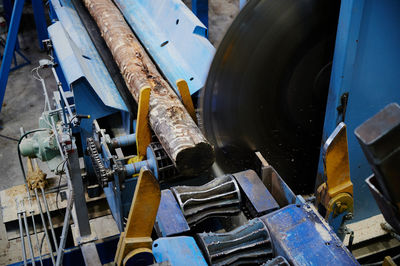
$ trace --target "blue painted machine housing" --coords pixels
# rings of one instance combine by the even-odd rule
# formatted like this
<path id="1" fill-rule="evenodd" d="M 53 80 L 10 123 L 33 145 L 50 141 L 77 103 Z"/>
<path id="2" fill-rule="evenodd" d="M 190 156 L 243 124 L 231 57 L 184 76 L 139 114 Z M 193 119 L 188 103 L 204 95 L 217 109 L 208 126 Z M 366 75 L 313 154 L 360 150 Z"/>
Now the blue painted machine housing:
<path id="1" fill-rule="evenodd" d="M 120 132 L 126 134 L 130 133 L 130 115 L 128 109 L 109 74 L 102 60 L 81 21 L 75 9 L 70 1 L 60 0 L 51 1 L 52 11 L 58 21 L 54 22 L 48 29 L 49 35 L 52 42 L 56 58 L 60 66 L 69 90 L 73 91 L 76 111 L 77 114 L 90 115 L 90 119 L 81 120 L 80 131 L 83 151 L 86 149 L 86 138 L 92 136 L 92 124 L 93 120 L 97 119 L 117 113 L 121 116 Z M 91 163 L 90 158 L 85 155 L 85 163 L 88 174 L 92 175 L 94 174 Z"/>
<path id="2" fill-rule="evenodd" d="M 160 238 L 154 241 L 152 249 L 154 257 L 157 263 L 165 262 L 169 261 L 170 265 L 179 266 L 189 265 L 194 266 L 204 266 L 208 265 L 203 256 L 198 246 L 193 238 L 185 236 L 181 236 L 179 237 L 174 237 Z"/>
<path id="3" fill-rule="evenodd" d="M 350 174 L 354 187 L 354 213 L 352 223 L 371 217 L 380 213 L 365 181 L 367 177 L 371 175 L 372 171 L 353 132 L 360 125 L 390 103 L 395 102 L 400 103 L 400 88 L 399 83 L 400 63 L 400 33 L 399 29 L 400 23 L 400 2 L 396 0 L 377 1 L 355 0 L 341 1 L 341 5 L 329 91 L 326 110 L 322 143 L 324 143 L 340 122 L 344 121 L 348 130 L 348 145 L 350 165 Z M 323 176 L 323 163 L 321 155 L 318 170 L 318 176 Z M 347 105 L 343 112 L 339 112 L 340 108 L 347 100 Z"/>
<path id="4" fill-rule="evenodd" d="M 115 2 L 121 11 L 127 21 L 141 41 L 145 49 L 150 53 L 152 57 L 175 90 L 179 94 L 176 84 L 177 79 L 183 79 L 187 81 L 191 95 L 199 91 L 205 84 L 211 62 L 215 53 L 215 49 L 207 38 L 207 29 L 193 13 L 188 8 L 181 0 L 154 0 L 150 1 L 146 0 L 116 0 Z"/>
<path id="5" fill-rule="evenodd" d="M 314 208 L 307 204 L 300 204 L 294 205 L 292 204 L 259 218 L 267 225 L 272 240 L 274 251 L 276 256 L 280 255 L 284 257 L 293 265 L 360 265 L 357 261 L 340 240 L 331 228 L 317 212 Z"/>

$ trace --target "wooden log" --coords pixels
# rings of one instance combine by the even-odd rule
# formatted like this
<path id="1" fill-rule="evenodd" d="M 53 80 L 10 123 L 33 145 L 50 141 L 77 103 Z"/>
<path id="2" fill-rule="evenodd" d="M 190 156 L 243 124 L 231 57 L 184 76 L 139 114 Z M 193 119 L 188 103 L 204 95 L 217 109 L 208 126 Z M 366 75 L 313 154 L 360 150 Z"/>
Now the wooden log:
<path id="1" fill-rule="evenodd" d="M 104 39 L 112 54 L 133 97 L 138 101 L 140 89 L 145 86 L 151 86 L 151 94 L 149 104 L 149 119 L 150 125 L 165 150 L 180 172 L 185 175 L 192 175 L 209 168 L 214 161 L 214 153 L 213 148 L 196 125 L 171 87 L 164 79 L 158 71 L 156 67 L 147 54 L 124 19 L 118 8 L 114 4 L 111 0 L 83 0 L 89 12 L 96 22 Z"/>

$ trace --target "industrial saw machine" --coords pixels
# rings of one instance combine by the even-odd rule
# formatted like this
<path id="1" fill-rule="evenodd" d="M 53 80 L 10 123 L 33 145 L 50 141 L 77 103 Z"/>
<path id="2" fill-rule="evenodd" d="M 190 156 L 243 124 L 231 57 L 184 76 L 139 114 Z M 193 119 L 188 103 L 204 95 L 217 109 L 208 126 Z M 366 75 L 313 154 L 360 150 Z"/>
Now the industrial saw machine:
<path id="1" fill-rule="evenodd" d="M 21 239 L 23 260 L 17 265 L 98 265 L 112 263 L 119 265 L 355 265 L 366 263 L 393 265 L 399 258 L 399 168 L 400 91 L 397 80 L 400 59 L 399 4 L 396 0 L 375 1 L 253 0 L 247 2 L 228 30 L 217 50 L 209 43 L 206 17 L 207 1 L 192 1 L 193 12 L 180 0 L 52 0 L 48 2 L 51 22 L 44 45 L 49 55 L 32 71 L 43 86 L 46 105 L 37 129 L 22 131 L 18 149 L 25 185 L 3 210 L 14 214 L 4 220 L 9 239 Z M 51 71 L 58 85 L 49 93 L 40 71 Z M 2 203 L 11 193 L 2 191 Z M 22 164 L 26 160 L 27 172 Z"/>

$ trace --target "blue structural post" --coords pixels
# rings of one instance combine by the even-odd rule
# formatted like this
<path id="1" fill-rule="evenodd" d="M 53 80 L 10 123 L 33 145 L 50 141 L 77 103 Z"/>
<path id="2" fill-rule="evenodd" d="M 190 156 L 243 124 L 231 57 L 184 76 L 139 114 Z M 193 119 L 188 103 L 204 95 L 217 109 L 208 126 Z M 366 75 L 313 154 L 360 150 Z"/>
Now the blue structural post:
<path id="1" fill-rule="evenodd" d="M 44 9 L 43 5 L 42 0 L 32 0 L 32 4 L 37 32 L 39 44 L 40 49 L 44 49 L 42 41 L 48 38 L 47 28 L 47 24 L 46 22 Z"/>
<path id="2" fill-rule="evenodd" d="M 241 10 L 245 5 L 247 2 L 247 0 L 240 0 L 239 2 L 239 6 Z"/>
<path id="3" fill-rule="evenodd" d="M 192 0 L 192 10 L 193 12 L 208 29 L 208 0 Z"/>
<path id="4" fill-rule="evenodd" d="M 15 0 L 14 6 L 11 18 L 10 23 L 4 54 L 0 70 L 0 113 L 2 106 L 3 102 L 9 74 L 11 63 L 14 53 L 18 32 L 19 27 L 25 0 Z"/>

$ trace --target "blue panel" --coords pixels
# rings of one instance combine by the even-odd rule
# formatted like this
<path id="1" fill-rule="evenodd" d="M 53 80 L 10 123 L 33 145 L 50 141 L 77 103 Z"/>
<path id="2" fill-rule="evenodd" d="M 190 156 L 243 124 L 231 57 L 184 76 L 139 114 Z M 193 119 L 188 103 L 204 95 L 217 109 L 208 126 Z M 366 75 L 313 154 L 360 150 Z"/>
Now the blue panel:
<path id="1" fill-rule="evenodd" d="M 162 237 L 171 236 L 183 233 L 188 232 L 190 229 L 182 212 L 180 207 L 177 202 L 172 192 L 168 189 L 169 190 L 161 190 L 161 199 L 156 219 L 156 223 L 155 225 L 157 234 Z"/>
<path id="2" fill-rule="evenodd" d="M 49 35 L 52 41 L 55 53 L 68 86 L 74 93 L 75 104 L 77 113 L 86 115 L 90 115 L 90 119 L 85 119 L 80 123 L 82 147 L 84 151 L 86 148 L 86 138 L 92 135 L 92 121 L 96 119 L 120 112 L 122 120 L 122 126 L 126 134 L 129 133 L 130 127 L 128 109 L 118 91 L 91 40 L 82 24 L 78 15 L 71 5 L 70 1 L 60 1 L 51 1 L 55 12 L 60 22 L 56 22 L 48 28 Z M 85 165 L 90 176 L 94 174 L 89 156 L 85 156 Z"/>
<path id="3" fill-rule="evenodd" d="M 63 0 L 52 0 L 51 3 L 60 22 L 52 25 L 48 28 L 49 34 L 52 40 L 54 48 L 68 84 L 70 86 L 78 79 L 84 77 L 105 105 L 122 111 L 129 112 L 98 53 L 71 2 Z M 64 31 L 68 34 L 63 34 Z"/>
<path id="4" fill-rule="evenodd" d="M 269 214 L 262 217 L 261 218 L 268 227 L 276 254 L 284 257 L 293 265 L 360 265 L 332 230 L 325 222 L 322 222 L 323 219 L 313 208 L 306 204 L 298 205 L 291 205 Z"/>
<path id="5" fill-rule="evenodd" d="M 196 243 L 192 237 L 169 237 L 167 238 L 160 238 L 154 241 L 152 250 L 156 261 L 158 263 L 169 261 L 170 265 L 179 266 L 184 266 L 188 265 L 193 266 L 208 266 L 201 252 Z"/>
<path id="6" fill-rule="evenodd" d="M 278 209 L 279 207 L 278 203 L 275 200 L 256 173 L 252 170 L 247 170 L 233 175 L 239 184 L 241 189 L 251 204 L 251 208 L 254 208 L 257 214 L 256 216 L 260 216 Z"/>
<path id="7" fill-rule="evenodd" d="M 191 94 L 193 94 L 203 87 L 205 83 L 210 65 L 215 52 L 215 48 L 211 44 L 206 37 L 206 28 L 192 13 L 181 0 L 116 0 L 115 2 L 134 31 L 157 64 L 170 83 L 177 92 L 176 80 L 181 79 L 185 79 L 188 83 Z M 205 29 L 202 32 L 199 28 Z"/>
<path id="8" fill-rule="evenodd" d="M 192 0 L 192 10 L 193 12 L 207 28 L 208 26 L 208 0 Z"/>
<path id="9" fill-rule="evenodd" d="M 340 104 L 340 97 L 345 91 L 349 93 L 348 103 L 344 121 L 348 129 L 348 140 L 351 178 L 354 185 L 354 221 L 358 221 L 380 213 L 378 208 L 368 189 L 365 180 L 372 172 L 353 133 L 355 128 L 382 109 L 391 102 L 400 102 L 400 87 L 399 83 L 400 63 L 400 15 L 400 2 L 396 0 L 377 1 L 373 0 L 354 0 L 350 1 L 342 1 L 336 43 L 324 128 L 323 139 L 324 143 L 336 126 L 344 118 L 335 110 Z M 320 160 L 319 169 L 319 174 L 323 174 L 323 167 L 322 160 Z"/>

